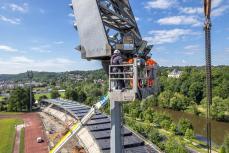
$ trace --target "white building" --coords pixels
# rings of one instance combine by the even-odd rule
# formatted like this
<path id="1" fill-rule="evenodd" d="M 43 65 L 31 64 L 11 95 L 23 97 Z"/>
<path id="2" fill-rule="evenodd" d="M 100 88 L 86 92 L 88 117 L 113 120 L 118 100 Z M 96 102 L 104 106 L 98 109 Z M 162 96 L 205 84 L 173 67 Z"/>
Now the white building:
<path id="1" fill-rule="evenodd" d="M 169 72 L 168 77 L 171 78 L 180 78 L 181 74 L 182 76 L 182 71 L 180 71 L 176 69 L 174 69 L 170 74 Z"/>

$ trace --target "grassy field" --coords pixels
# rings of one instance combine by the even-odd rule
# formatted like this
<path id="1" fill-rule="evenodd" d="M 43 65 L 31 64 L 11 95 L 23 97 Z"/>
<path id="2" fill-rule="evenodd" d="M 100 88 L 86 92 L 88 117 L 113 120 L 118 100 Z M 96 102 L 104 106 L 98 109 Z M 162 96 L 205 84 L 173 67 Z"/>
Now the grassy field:
<path id="1" fill-rule="evenodd" d="M 47 99 L 51 99 L 51 94 L 49 93 L 45 94 L 35 94 L 34 96 L 35 100 L 38 100 L 39 98 L 40 97 L 44 95 L 45 95 L 49 98 Z M 63 97 L 64 99 L 65 94 L 66 93 L 62 92 L 60 94 L 62 99 Z"/>
<path id="2" fill-rule="evenodd" d="M 0 153 L 12 153 L 14 144 L 15 136 L 15 131 L 16 133 L 15 126 L 15 125 L 22 124 L 23 122 L 22 120 L 16 119 L 0 119 L 0 139 L 1 137 L 0 142 Z"/>
<path id="3" fill-rule="evenodd" d="M 0 115 L 19 115 L 24 113 L 16 112 L 0 112 Z"/>
<path id="4" fill-rule="evenodd" d="M 35 94 L 34 96 L 35 100 L 38 100 L 41 96 L 45 95 L 50 99 L 51 98 L 51 94 L 49 93 L 45 94 Z"/>

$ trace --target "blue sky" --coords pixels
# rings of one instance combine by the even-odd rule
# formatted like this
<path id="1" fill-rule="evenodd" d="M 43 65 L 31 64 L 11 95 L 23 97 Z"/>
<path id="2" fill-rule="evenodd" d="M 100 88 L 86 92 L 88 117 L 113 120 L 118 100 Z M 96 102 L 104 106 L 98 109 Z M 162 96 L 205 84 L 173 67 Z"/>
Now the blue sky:
<path id="1" fill-rule="evenodd" d="M 29 69 L 37 71 L 48 71 L 59 72 L 73 70 L 88 70 L 101 68 L 99 61 L 90 61 L 82 60 L 79 53 L 73 49 L 79 44 L 79 39 L 77 33 L 73 27 L 74 18 L 72 15 L 72 11 L 69 6 L 70 0 L 59 0 L 55 1 L 39 0 L 0 0 L 0 73 L 10 74 L 24 72 Z M 164 66 L 181 65 L 204 65 L 204 48 L 203 26 L 202 0 L 130 0 L 136 18 L 143 38 L 156 46 L 152 52 L 154 57 L 160 65 Z M 213 21 L 212 38 L 212 60 L 214 65 L 229 65 L 229 0 L 213 0 L 212 23 Z"/>

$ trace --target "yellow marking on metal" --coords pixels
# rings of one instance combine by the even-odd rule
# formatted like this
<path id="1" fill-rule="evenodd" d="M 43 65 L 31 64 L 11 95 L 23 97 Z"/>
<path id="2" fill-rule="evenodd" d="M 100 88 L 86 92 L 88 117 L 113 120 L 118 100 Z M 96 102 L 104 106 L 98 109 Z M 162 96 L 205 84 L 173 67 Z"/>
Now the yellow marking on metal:
<path id="1" fill-rule="evenodd" d="M 67 138 L 71 135 L 73 131 L 77 129 L 79 126 L 79 125 L 77 122 L 76 124 L 72 126 L 72 127 L 65 136 L 62 137 L 60 141 L 56 144 L 54 148 L 52 149 L 51 150 L 49 153 L 54 153 L 54 152 Z"/>

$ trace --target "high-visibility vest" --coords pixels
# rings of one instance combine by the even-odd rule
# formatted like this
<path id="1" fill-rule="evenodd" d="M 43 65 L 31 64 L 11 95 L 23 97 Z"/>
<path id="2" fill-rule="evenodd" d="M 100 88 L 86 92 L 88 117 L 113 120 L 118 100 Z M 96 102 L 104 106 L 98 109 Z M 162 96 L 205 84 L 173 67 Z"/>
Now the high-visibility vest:
<path id="1" fill-rule="evenodd" d="M 151 66 L 157 64 L 154 60 L 150 58 L 151 59 L 147 59 L 146 64 L 147 66 Z"/>

